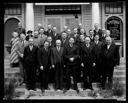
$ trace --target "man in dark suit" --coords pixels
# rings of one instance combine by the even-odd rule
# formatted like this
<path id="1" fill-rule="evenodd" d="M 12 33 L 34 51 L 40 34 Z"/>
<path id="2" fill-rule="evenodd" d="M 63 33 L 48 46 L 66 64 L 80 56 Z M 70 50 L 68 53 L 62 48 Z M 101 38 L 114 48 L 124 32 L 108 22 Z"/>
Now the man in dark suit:
<path id="1" fill-rule="evenodd" d="M 81 27 L 79 34 L 79 35 L 83 35 L 86 36 L 86 31 L 82 28 Z"/>
<path id="2" fill-rule="evenodd" d="M 52 43 L 55 47 L 56 43 L 56 40 L 61 38 L 61 35 L 57 33 L 57 30 L 55 26 L 54 25 L 53 29 L 52 42 Z"/>
<path id="3" fill-rule="evenodd" d="M 85 44 L 84 42 L 82 46 L 81 44 L 81 53 L 82 51 L 81 55 L 82 53 L 81 59 L 82 63 L 81 64 L 82 67 L 84 67 L 83 72 L 83 78 L 84 86 L 83 84 L 84 88 L 85 89 L 92 89 L 92 84 L 91 86 L 93 75 L 92 76 L 93 70 L 93 66 L 95 66 L 95 64 L 93 62 L 93 53 L 92 48 L 93 50 L 93 45 L 91 45 L 90 40 L 90 38 L 88 37 L 85 38 Z"/>
<path id="4" fill-rule="evenodd" d="M 94 32 L 91 28 L 89 31 L 89 36 L 92 44 L 93 41 L 94 43 Z"/>
<path id="5" fill-rule="evenodd" d="M 52 29 L 52 25 L 48 24 L 50 25 L 47 26 L 48 28 L 46 32 L 46 35 L 49 36 L 51 36 L 52 38 L 53 33 Z"/>
<path id="6" fill-rule="evenodd" d="M 80 41 L 79 36 L 77 29 L 78 28 L 74 28 L 73 34 L 72 32 L 71 34 L 71 38 L 72 36 L 75 40 L 75 44 L 76 44 Z"/>
<path id="7" fill-rule="evenodd" d="M 105 40 L 106 40 L 106 44 L 102 47 L 102 62 L 103 66 L 102 69 L 103 67 L 102 72 L 102 86 L 104 90 L 107 79 L 108 76 L 108 82 L 110 85 L 111 88 L 113 81 L 113 76 L 114 68 L 117 64 L 118 66 L 118 60 L 119 62 L 118 58 L 119 60 L 119 51 L 117 47 L 113 41 L 112 43 L 112 39 L 109 35 Z"/>
<path id="8" fill-rule="evenodd" d="M 52 48 L 51 55 L 51 62 L 52 68 L 55 68 L 55 90 L 59 89 L 62 90 L 63 88 L 63 70 L 64 64 L 63 55 L 64 47 L 61 47 L 61 40 L 57 39 L 59 40 L 56 40 L 56 47 Z"/>
<path id="9" fill-rule="evenodd" d="M 42 92 L 44 92 L 44 89 L 48 89 L 48 84 L 49 72 L 48 72 L 50 68 L 50 49 L 47 47 L 49 47 L 49 43 L 50 42 L 46 41 L 44 42 L 44 46 L 40 47 L 38 51 L 38 55 L 39 69 L 40 77 L 39 75 L 40 79 L 41 87 Z"/>
<path id="10" fill-rule="evenodd" d="M 73 37 L 72 36 L 69 40 L 69 44 L 65 47 L 64 52 L 64 56 L 66 68 L 66 88 L 68 91 L 71 87 L 71 80 L 72 82 L 71 78 L 72 76 L 74 86 L 73 89 L 77 91 L 78 94 L 79 92 L 77 85 L 77 80 L 76 82 L 77 78 L 77 74 L 76 70 L 79 66 L 78 65 L 79 55 L 79 51 L 78 46 L 74 44 L 75 41 Z"/>
<path id="11" fill-rule="evenodd" d="M 61 41 L 62 41 L 61 45 L 62 47 L 66 47 L 67 44 L 68 46 L 68 40 L 67 33 L 65 32 L 63 32 L 61 36 Z"/>
<path id="12" fill-rule="evenodd" d="M 36 85 L 35 86 L 36 82 L 36 78 L 37 64 L 37 55 L 38 47 L 33 45 L 33 38 L 30 38 L 29 41 L 29 45 L 25 47 L 24 52 L 24 59 L 23 57 L 24 61 L 24 66 L 26 74 L 26 85 L 28 90 L 32 89 L 33 90 L 34 90 Z"/>
<path id="13" fill-rule="evenodd" d="M 93 82 L 101 82 L 101 74 L 102 66 L 101 68 L 102 63 L 101 65 L 102 60 L 102 56 L 101 55 L 102 51 L 101 50 L 102 46 L 102 42 L 99 41 L 99 35 L 95 35 L 93 45 L 92 43 L 93 47 L 93 51 L 94 55 L 93 53 L 94 57 L 94 63 L 96 64 L 94 68 L 94 77 Z"/>
<path id="14" fill-rule="evenodd" d="M 94 28 L 94 36 L 98 34 L 99 36 L 99 41 L 103 40 L 102 39 L 102 31 L 103 30 L 99 29 L 99 25 L 100 24 L 96 23 L 94 25 L 95 30 Z"/>

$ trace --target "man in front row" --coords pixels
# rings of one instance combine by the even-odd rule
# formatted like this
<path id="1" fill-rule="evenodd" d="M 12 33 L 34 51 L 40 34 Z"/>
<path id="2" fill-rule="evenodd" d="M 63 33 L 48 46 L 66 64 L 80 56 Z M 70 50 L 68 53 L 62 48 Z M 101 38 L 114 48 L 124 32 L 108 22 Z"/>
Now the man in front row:
<path id="1" fill-rule="evenodd" d="M 52 48 L 51 53 L 51 63 L 52 67 L 55 71 L 55 90 L 59 89 L 58 90 L 60 89 L 61 91 L 63 88 L 63 70 L 64 66 L 63 55 L 64 47 L 61 47 L 61 40 L 57 39 L 56 42 L 56 47 Z"/>
<path id="2" fill-rule="evenodd" d="M 103 52 L 102 58 L 102 62 L 103 66 L 102 69 L 103 67 L 102 74 L 102 87 L 104 90 L 107 79 L 108 76 L 108 82 L 110 85 L 110 89 L 113 83 L 112 80 L 113 82 L 113 76 L 114 68 L 116 65 L 120 65 L 118 64 L 119 58 L 119 51 L 117 47 L 113 41 L 112 43 L 112 38 L 109 36 L 105 38 L 106 42 L 106 43 L 102 48 L 102 54 Z"/>
<path id="3" fill-rule="evenodd" d="M 48 89 L 48 81 L 49 77 L 48 79 L 49 75 L 50 63 L 50 54 L 49 43 L 50 42 L 46 41 L 44 42 L 44 46 L 40 47 L 38 51 L 38 55 L 39 69 L 39 78 L 40 76 L 39 80 L 40 78 L 41 88 L 41 89 L 43 93 L 45 89 Z"/>
<path id="4" fill-rule="evenodd" d="M 84 86 L 83 84 L 84 89 L 92 89 L 92 83 L 93 81 L 92 80 L 93 76 L 92 78 L 93 74 L 92 75 L 93 71 L 93 66 L 95 66 L 95 63 L 92 62 L 94 62 L 93 59 L 93 47 L 91 43 L 90 44 L 91 41 L 89 37 L 86 37 L 85 40 L 85 44 L 84 42 L 81 46 L 81 53 L 82 51 L 81 56 L 81 63 L 82 61 L 81 65 L 83 68 L 83 78 Z"/>
<path id="5" fill-rule="evenodd" d="M 74 86 L 73 89 L 77 91 L 78 94 L 79 92 L 77 85 L 77 80 L 76 82 L 77 78 L 77 74 L 76 76 L 77 72 L 76 72 L 79 67 L 78 63 L 79 61 L 79 51 L 78 46 L 74 44 L 75 41 L 73 37 L 72 37 L 70 38 L 69 39 L 69 44 L 65 47 L 64 52 L 64 60 L 65 58 L 64 62 L 65 60 L 66 70 L 66 88 L 68 91 L 71 87 L 71 80 L 72 82 L 71 78 L 72 76 Z"/>
<path id="6" fill-rule="evenodd" d="M 36 77 L 37 65 L 38 61 L 37 63 L 37 56 L 38 48 L 39 47 L 35 46 L 34 47 L 33 38 L 29 38 L 29 45 L 25 47 L 24 52 L 23 56 L 24 54 L 23 62 L 24 60 L 24 65 L 26 76 L 26 85 L 28 90 L 35 90 L 36 86 L 35 88 L 36 84 Z"/>

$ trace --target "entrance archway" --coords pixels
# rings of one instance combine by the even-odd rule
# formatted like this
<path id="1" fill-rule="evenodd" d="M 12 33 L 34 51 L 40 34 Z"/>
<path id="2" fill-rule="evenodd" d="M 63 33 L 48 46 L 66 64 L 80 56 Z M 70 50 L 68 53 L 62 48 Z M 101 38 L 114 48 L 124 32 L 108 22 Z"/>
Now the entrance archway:
<path id="1" fill-rule="evenodd" d="M 11 18 L 7 20 L 4 25 L 4 56 L 8 56 L 8 53 L 6 49 L 6 46 L 10 44 L 10 40 L 12 37 L 12 33 L 15 29 L 16 27 L 17 29 L 19 20 L 15 18 Z"/>
<path id="2" fill-rule="evenodd" d="M 114 42 L 119 43 L 123 44 L 123 22 L 122 21 L 119 17 L 113 16 L 111 17 L 109 17 L 105 23 L 105 27 L 106 29 L 111 31 L 111 37 L 116 41 Z M 122 46 L 120 51 L 120 55 L 122 58 L 123 54 L 123 45 Z"/>

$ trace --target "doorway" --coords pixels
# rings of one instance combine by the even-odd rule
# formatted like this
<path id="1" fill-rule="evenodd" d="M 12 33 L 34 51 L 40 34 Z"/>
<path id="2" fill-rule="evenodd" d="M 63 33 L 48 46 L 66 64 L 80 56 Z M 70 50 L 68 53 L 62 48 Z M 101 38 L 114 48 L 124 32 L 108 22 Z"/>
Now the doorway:
<path id="1" fill-rule="evenodd" d="M 120 43 L 122 46 L 120 48 L 120 56 L 123 57 L 123 23 L 122 21 L 119 17 L 113 16 L 109 18 L 108 18 L 106 22 L 105 21 L 105 25 L 106 29 L 111 31 L 111 36 L 115 41 L 116 43 Z"/>
<path id="2" fill-rule="evenodd" d="M 57 31 L 59 34 L 62 30 L 63 32 L 63 28 L 64 26 L 68 26 L 68 28 L 72 30 L 73 28 L 77 27 L 80 22 L 81 24 L 81 17 L 82 16 L 78 15 L 78 18 L 76 18 L 72 15 L 47 15 L 45 19 L 46 19 L 45 27 L 47 30 L 47 25 L 50 24 L 53 26 L 56 26 L 57 27 Z"/>
<path id="3" fill-rule="evenodd" d="M 17 29 L 19 20 L 15 18 L 11 18 L 7 20 L 4 25 L 4 57 L 8 56 L 9 55 L 6 49 L 6 46 L 10 44 L 10 41 L 12 37 L 12 33 L 15 29 L 16 27 Z"/>

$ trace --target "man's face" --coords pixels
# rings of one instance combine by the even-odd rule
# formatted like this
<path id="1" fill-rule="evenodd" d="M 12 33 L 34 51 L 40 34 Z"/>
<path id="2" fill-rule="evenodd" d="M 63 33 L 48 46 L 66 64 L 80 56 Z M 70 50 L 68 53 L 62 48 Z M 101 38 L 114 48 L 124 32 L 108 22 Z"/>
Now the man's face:
<path id="1" fill-rule="evenodd" d="M 87 37 L 85 39 L 86 44 L 89 44 L 90 43 L 90 39 L 91 38 Z"/>
<path id="2" fill-rule="evenodd" d="M 99 35 L 96 35 L 95 38 L 96 41 L 100 40 L 99 39 Z"/>
<path id="3" fill-rule="evenodd" d="M 77 28 L 75 28 L 74 31 L 74 33 L 77 33 Z"/>
<path id="4" fill-rule="evenodd" d="M 80 32 L 83 33 L 84 33 L 84 29 L 80 29 Z"/>
<path id="5" fill-rule="evenodd" d="M 93 36 L 94 34 L 93 30 L 90 31 L 90 36 Z"/>
<path id="6" fill-rule="evenodd" d="M 112 44 L 111 43 L 111 39 L 107 38 L 106 39 L 107 46 L 108 45 Z"/>
<path id="7" fill-rule="evenodd" d="M 68 27 L 66 26 L 64 26 L 64 31 L 66 31 Z"/>
<path id="8" fill-rule="evenodd" d="M 34 34 L 34 36 L 38 36 L 38 31 L 35 31 Z"/>
<path id="9" fill-rule="evenodd" d="M 20 23 L 18 23 L 18 27 L 21 28 L 22 26 L 22 24 Z"/>
<path id="10" fill-rule="evenodd" d="M 47 48 L 48 48 L 49 44 L 49 42 L 44 42 L 44 47 Z"/>
<path id="11" fill-rule="evenodd" d="M 66 33 L 62 33 L 62 38 L 65 39 L 66 39 L 67 35 Z"/>
<path id="12" fill-rule="evenodd" d="M 68 34 L 71 34 L 71 30 L 69 28 L 67 31 Z"/>
<path id="13" fill-rule="evenodd" d="M 42 35 L 44 33 L 44 29 L 40 29 L 39 33 L 40 32 Z"/>
<path id="14" fill-rule="evenodd" d="M 25 40 L 25 36 L 26 37 L 24 34 L 20 34 L 20 38 L 23 40 Z"/>
<path id="15" fill-rule="evenodd" d="M 106 36 L 110 36 L 110 31 L 108 30 L 106 30 Z"/>
<path id="16" fill-rule="evenodd" d="M 73 44 L 75 42 L 74 39 L 75 38 L 70 38 L 69 41 L 70 44 Z"/>
<path id="17" fill-rule="evenodd" d="M 57 28 L 56 30 L 56 27 L 53 27 L 53 31 L 56 32 Z"/>
<path id="18" fill-rule="evenodd" d="M 50 25 L 48 25 L 48 29 L 52 29 L 52 26 Z"/>
<path id="19" fill-rule="evenodd" d="M 56 46 L 59 47 L 61 46 L 61 41 L 60 40 L 56 40 Z"/>
<path id="20" fill-rule="evenodd" d="M 14 38 L 18 36 L 18 33 L 17 32 L 13 32 L 13 34 L 12 34 Z"/>
<path id="21" fill-rule="evenodd" d="M 33 38 L 30 38 L 29 41 L 29 45 L 33 45 L 34 41 L 33 43 Z"/>
<path id="22" fill-rule="evenodd" d="M 85 40 L 85 39 L 84 35 L 80 35 L 80 39 L 83 43 Z"/>
<path id="23" fill-rule="evenodd" d="M 51 36 L 50 38 L 49 36 L 47 39 L 48 42 L 51 42 L 52 40 Z"/>
<path id="24" fill-rule="evenodd" d="M 94 25 L 94 26 L 96 30 L 98 29 L 99 25 L 97 24 Z"/>
<path id="25" fill-rule="evenodd" d="M 81 28 L 82 28 L 82 24 L 79 24 L 78 27 Z"/>

